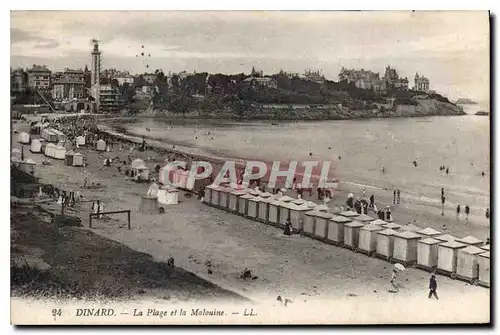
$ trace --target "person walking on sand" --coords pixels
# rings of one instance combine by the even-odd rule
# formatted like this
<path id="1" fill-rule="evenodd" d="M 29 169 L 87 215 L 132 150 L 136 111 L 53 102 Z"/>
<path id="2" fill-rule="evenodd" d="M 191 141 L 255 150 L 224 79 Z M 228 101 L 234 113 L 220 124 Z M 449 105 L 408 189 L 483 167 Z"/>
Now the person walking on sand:
<path id="1" fill-rule="evenodd" d="M 400 204 L 400 191 L 398 188 L 397 193 L 397 204 Z"/>
<path id="2" fill-rule="evenodd" d="M 460 205 L 458 205 L 456 211 L 456 215 L 458 220 L 459 219 L 460 213 L 461 210 Z"/>
<path id="3" fill-rule="evenodd" d="M 393 203 L 395 206 L 396 202 L 396 190 L 394 190 L 393 193 Z"/>
<path id="4" fill-rule="evenodd" d="M 469 205 L 466 205 L 465 208 L 466 219 L 467 221 L 470 213 L 470 209 Z"/>
<path id="5" fill-rule="evenodd" d="M 428 298 L 431 299 L 433 295 L 438 301 L 439 299 L 437 293 L 437 284 L 434 273 L 432 275 L 429 282 L 429 290 Z"/>
<path id="6" fill-rule="evenodd" d="M 369 199 L 370 199 L 370 208 L 374 208 L 374 195 L 372 194 Z"/>
<path id="7" fill-rule="evenodd" d="M 390 282 L 392 287 L 388 292 L 395 293 L 399 292 L 399 290 L 396 283 L 397 275 L 397 270 L 395 269 L 393 269 L 391 276 Z"/>
<path id="8" fill-rule="evenodd" d="M 363 197 L 366 197 L 366 189 L 364 188 L 363 187 L 362 192 Z"/>
<path id="9" fill-rule="evenodd" d="M 445 202 L 446 199 L 444 195 L 441 196 L 442 210 L 441 215 L 444 216 L 444 212 Z"/>
<path id="10" fill-rule="evenodd" d="M 490 216 L 489 208 L 487 208 L 485 214 L 485 216 L 488 220 Z"/>

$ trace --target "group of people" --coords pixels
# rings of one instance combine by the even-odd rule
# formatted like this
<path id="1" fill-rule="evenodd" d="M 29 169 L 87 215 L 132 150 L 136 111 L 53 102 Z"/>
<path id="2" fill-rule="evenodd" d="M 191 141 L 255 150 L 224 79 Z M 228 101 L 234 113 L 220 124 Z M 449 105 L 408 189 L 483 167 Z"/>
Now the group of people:
<path id="1" fill-rule="evenodd" d="M 429 283 L 429 290 L 428 297 L 430 300 L 433 296 L 434 297 L 438 300 L 439 300 L 439 298 L 437 294 L 437 286 L 438 288 L 436 277 L 434 273 L 430 276 Z M 395 267 L 391 273 L 390 284 L 391 282 L 391 287 L 388 292 L 395 293 L 400 292 L 397 284 L 396 281 L 398 275 L 398 271 Z"/>

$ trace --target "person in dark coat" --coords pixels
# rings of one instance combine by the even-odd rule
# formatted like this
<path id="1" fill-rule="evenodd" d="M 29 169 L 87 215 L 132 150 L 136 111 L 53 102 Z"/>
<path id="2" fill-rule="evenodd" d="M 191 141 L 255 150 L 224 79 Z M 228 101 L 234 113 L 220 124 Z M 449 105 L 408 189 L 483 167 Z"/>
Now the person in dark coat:
<path id="1" fill-rule="evenodd" d="M 458 205 L 456 210 L 457 220 L 459 218 L 461 209 L 460 205 Z"/>
<path id="2" fill-rule="evenodd" d="M 397 196 L 397 204 L 400 204 L 400 192 L 399 188 L 396 192 Z"/>
<path id="3" fill-rule="evenodd" d="M 429 293 L 428 298 L 431 299 L 433 295 L 438 301 L 439 299 L 436 291 L 437 289 L 437 283 L 435 277 L 435 275 L 433 274 L 430 279 L 429 286 Z"/>
<path id="4" fill-rule="evenodd" d="M 485 215 L 488 220 L 490 216 L 490 212 L 489 209 L 490 208 L 486 209 Z"/>
<path id="5" fill-rule="evenodd" d="M 370 208 L 373 208 L 374 206 L 374 195 L 372 194 L 369 199 L 370 199 Z"/>
<path id="6" fill-rule="evenodd" d="M 393 204 L 396 204 L 396 190 L 394 190 L 393 195 Z"/>
<path id="7" fill-rule="evenodd" d="M 469 205 L 466 205 L 465 208 L 466 219 L 467 221 L 470 213 L 470 209 Z"/>
<path id="8" fill-rule="evenodd" d="M 288 235 L 288 236 L 292 235 L 292 225 L 290 220 L 288 218 L 285 222 L 284 235 Z"/>

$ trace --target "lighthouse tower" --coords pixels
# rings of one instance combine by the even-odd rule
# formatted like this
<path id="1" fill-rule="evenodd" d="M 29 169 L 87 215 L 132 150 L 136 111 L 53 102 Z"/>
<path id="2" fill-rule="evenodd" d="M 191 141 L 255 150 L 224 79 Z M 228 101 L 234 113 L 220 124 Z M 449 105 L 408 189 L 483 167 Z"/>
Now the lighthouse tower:
<path id="1" fill-rule="evenodd" d="M 93 44 L 93 49 L 91 53 L 91 90 L 90 88 L 91 96 L 96 100 L 97 110 L 101 109 L 100 108 L 100 65 L 101 59 L 100 57 L 101 53 L 99 47 L 98 40 L 92 40 Z"/>

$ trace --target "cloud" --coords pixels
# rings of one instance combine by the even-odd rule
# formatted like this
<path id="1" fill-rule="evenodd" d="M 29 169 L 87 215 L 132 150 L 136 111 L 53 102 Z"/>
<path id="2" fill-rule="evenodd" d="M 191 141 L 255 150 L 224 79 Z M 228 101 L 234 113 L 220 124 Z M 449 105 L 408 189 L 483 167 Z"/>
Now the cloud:
<path id="1" fill-rule="evenodd" d="M 29 41 L 46 41 L 47 39 L 43 37 L 35 35 L 27 31 L 17 28 L 11 28 L 11 43 L 17 43 Z"/>
<path id="2" fill-rule="evenodd" d="M 44 42 L 43 43 L 39 43 L 35 45 L 35 48 L 42 49 L 54 49 L 59 47 L 60 45 L 60 43 L 54 40 L 50 41 Z"/>

